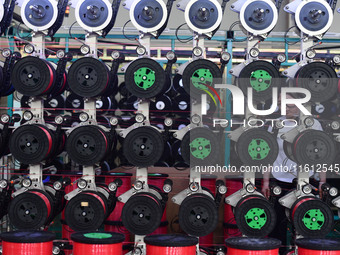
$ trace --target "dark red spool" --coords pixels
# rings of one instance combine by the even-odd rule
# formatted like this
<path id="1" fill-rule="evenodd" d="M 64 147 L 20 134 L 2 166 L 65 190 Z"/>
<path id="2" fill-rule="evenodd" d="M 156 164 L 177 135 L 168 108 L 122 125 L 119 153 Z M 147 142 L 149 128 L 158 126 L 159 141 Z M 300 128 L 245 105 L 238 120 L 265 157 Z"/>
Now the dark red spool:
<path id="1" fill-rule="evenodd" d="M 224 204 L 224 239 L 227 239 L 233 237 L 239 237 L 243 235 L 241 233 L 237 227 L 233 211 L 231 206 L 225 203 Z M 243 179 L 241 178 L 230 178 L 230 176 L 226 176 L 226 186 L 228 190 L 225 196 L 226 198 L 239 190 L 243 187 Z"/>
<path id="2" fill-rule="evenodd" d="M 13 232 L 1 233 L 2 245 L 2 254 L 5 255 L 51 255 L 53 248 L 53 241 L 55 237 L 53 233 L 41 231 L 15 231 Z"/>
<path id="3" fill-rule="evenodd" d="M 125 238 L 123 234 L 116 233 L 110 232 L 78 232 L 71 235 L 71 238 L 73 242 L 73 255 L 109 255 L 107 254 L 121 255 L 123 254 L 122 247 L 122 243 Z"/>
<path id="4" fill-rule="evenodd" d="M 339 239 L 325 238 L 317 238 L 313 239 L 309 238 L 304 238 L 296 240 L 296 244 L 298 248 L 298 254 L 301 255 L 340 255 L 340 241 Z"/>
<path id="5" fill-rule="evenodd" d="M 146 254 L 149 255 L 161 255 L 159 254 L 166 255 L 196 255 L 196 246 L 198 242 L 198 238 L 183 235 L 169 234 L 167 235 L 153 235 L 147 236 L 144 240 L 146 244 Z"/>
<path id="6" fill-rule="evenodd" d="M 279 253 L 279 248 L 281 245 L 281 241 L 278 240 L 273 238 L 259 238 L 239 237 L 233 237 L 235 238 L 230 238 L 225 240 L 227 248 L 227 255 L 278 255 Z"/>
<path id="7" fill-rule="evenodd" d="M 163 188 L 164 182 L 168 177 L 168 174 L 152 173 L 154 174 L 148 174 L 148 185 L 152 185 L 158 188 L 163 192 Z M 167 221 L 166 212 L 166 207 L 162 216 L 161 222 L 165 222 Z"/>

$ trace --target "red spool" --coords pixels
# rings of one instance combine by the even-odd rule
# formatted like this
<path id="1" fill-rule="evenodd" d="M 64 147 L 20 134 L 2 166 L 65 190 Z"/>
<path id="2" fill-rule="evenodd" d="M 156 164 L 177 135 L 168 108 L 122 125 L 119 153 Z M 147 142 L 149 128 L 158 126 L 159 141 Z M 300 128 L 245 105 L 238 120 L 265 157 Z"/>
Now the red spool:
<path id="1" fill-rule="evenodd" d="M 273 238 L 259 238 L 239 237 L 230 238 L 225 240 L 227 248 L 227 255 L 279 255 L 279 248 L 281 245 L 281 241 Z"/>
<path id="2" fill-rule="evenodd" d="M 243 236 L 237 227 L 232 208 L 231 206 L 225 203 L 224 204 L 224 238 L 227 239 L 233 237 L 238 237 Z M 241 178 L 230 178 L 230 176 L 226 176 L 226 182 L 227 192 L 225 196 L 226 197 L 236 192 L 242 188 L 243 186 L 243 179 Z"/>
<path id="3" fill-rule="evenodd" d="M 170 234 L 172 235 L 153 235 L 147 236 L 144 240 L 146 244 L 146 254 L 151 255 L 161 255 L 159 254 L 166 255 L 196 255 L 196 245 L 198 242 L 198 238 L 182 235 Z"/>
<path id="4" fill-rule="evenodd" d="M 53 248 L 53 239 L 56 237 L 53 233 L 41 231 L 15 231 L 13 232 L 1 233 L 2 245 L 2 254 L 5 255 L 51 255 Z"/>
<path id="5" fill-rule="evenodd" d="M 116 233 L 110 232 L 79 232 L 71 235 L 71 239 L 73 240 L 73 255 L 107 255 L 111 254 L 118 255 L 122 255 L 122 243 L 125 238 L 123 234 Z"/>
<path id="6" fill-rule="evenodd" d="M 152 185 L 158 187 L 162 192 L 163 190 L 164 181 L 168 178 L 168 174 L 165 174 L 155 173 L 153 174 L 148 174 L 148 185 Z M 166 209 L 165 207 L 162 217 L 161 221 L 164 222 L 167 220 L 166 213 Z"/>
<path id="7" fill-rule="evenodd" d="M 314 238 L 316 239 L 310 238 L 304 238 L 296 240 L 296 244 L 298 248 L 298 254 L 301 255 L 340 255 L 340 241 L 339 239 L 325 238 Z"/>

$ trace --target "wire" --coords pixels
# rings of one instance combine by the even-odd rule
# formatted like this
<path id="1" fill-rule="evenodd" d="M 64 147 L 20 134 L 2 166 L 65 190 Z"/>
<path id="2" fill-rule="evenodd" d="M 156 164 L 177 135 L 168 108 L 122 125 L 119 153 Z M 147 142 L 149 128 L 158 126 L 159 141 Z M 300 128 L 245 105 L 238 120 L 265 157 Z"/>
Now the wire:
<path id="1" fill-rule="evenodd" d="M 128 37 L 125 33 L 125 28 L 128 23 L 132 21 L 130 20 L 128 20 L 124 25 L 122 29 L 123 36 L 128 40 L 132 41 L 136 41 L 137 39 L 137 37 Z"/>
<path id="2" fill-rule="evenodd" d="M 178 41 L 182 43 L 186 43 L 192 40 L 193 38 L 193 36 L 182 39 L 181 40 L 178 36 L 178 32 L 181 27 L 187 24 L 185 23 L 182 24 L 178 27 L 177 28 L 175 32 L 176 37 Z"/>
<path id="3" fill-rule="evenodd" d="M 72 24 L 69 29 L 69 36 L 74 39 L 76 40 L 81 38 L 77 38 L 72 35 L 72 31 L 71 31 L 73 26 L 78 22 L 76 21 L 73 23 Z M 86 38 L 82 38 L 80 39 L 84 39 Z"/>
<path id="4" fill-rule="evenodd" d="M 241 24 L 241 23 L 240 21 L 236 21 L 230 25 L 228 32 L 231 32 L 233 28 L 237 25 Z M 235 42 L 243 42 L 247 40 L 247 37 L 246 37 L 242 39 L 235 39 L 234 34 L 232 40 Z"/>
<path id="5" fill-rule="evenodd" d="M 287 45 L 294 45 L 298 43 L 299 42 L 301 41 L 299 40 L 295 42 L 290 42 L 287 40 L 287 36 L 289 31 L 294 28 L 296 28 L 295 24 L 294 26 L 292 26 L 289 28 L 288 29 L 285 33 L 284 36 L 284 40 Z"/>
<path id="6" fill-rule="evenodd" d="M 32 33 L 32 31 L 26 36 L 25 37 L 21 37 L 19 31 L 21 24 L 24 24 L 21 22 L 19 22 L 16 28 L 16 33 L 18 37 L 19 38 L 23 40 L 24 40 L 30 37 Z"/>

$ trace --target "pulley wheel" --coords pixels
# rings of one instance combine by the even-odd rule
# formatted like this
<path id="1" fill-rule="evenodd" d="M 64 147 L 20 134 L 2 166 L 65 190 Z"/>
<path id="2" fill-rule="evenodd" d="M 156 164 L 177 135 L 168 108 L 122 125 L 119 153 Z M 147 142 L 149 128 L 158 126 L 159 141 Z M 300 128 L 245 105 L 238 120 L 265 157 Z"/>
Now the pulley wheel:
<path id="1" fill-rule="evenodd" d="M 276 138 L 272 134 L 267 131 L 263 129 L 257 128 L 253 128 L 244 132 L 239 138 L 236 144 L 236 151 L 239 158 L 242 161 L 243 165 L 250 166 L 257 165 L 255 166 L 264 165 L 270 165 L 274 163 L 278 155 L 279 150 L 278 145 Z"/>
<path id="2" fill-rule="evenodd" d="M 161 133 L 152 127 L 139 127 L 129 132 L 124 141 L 123 147 L 123 151 L 124 155 L 129 162 L 133 165 L 140 167 L 144 167 L 151 166 L 158 162 L 161 157 L 163 153 L 164 147 L 164 141 Z"/>
<path id="3" fill-rule="evenodd" d="M 182 75 L 178 74 L 176 74 L 173 78 L 173 86 L 177 93 L 181 94 L 186 93 L 186 92 L 183 87 Z"/>
<path id="4" fill-rule="evenodd" d="M 188 234 L 194 236 L 205 236 L 213 232 L 216 228 L 218 221 L 218 210 L 214 201 L 212 198 L 204 194 L 193 194 L 184 199 L 179 209 L 179 223 L 182 230 Z"/>
<path id="5" fill-rule="evenodd" d="M 297 163 L 301 165 L 306 165 L 326 164 L 330 165 L 334 162 L 337 152 L 335 142 L 328 134 L 322 131 L 317 130 L 313 130 L 309 130 L 303 131 L 300 135 L 296 137 L 292 146 L 292 151 Z"/>
<path id="6" fill-rule="evenodd" d="M 237 225 L 241 232 L 245 235 L 251 237 L 264 237 L 272 232 L 276 224 L 276 213 L 272 204 L 267 200 L 260 196 L 256 196 L 253 195 L 244 197 L 240 200 L 234 209 L 234 214 Z"/>
<path id="7" fill-rule="evenodd" d="M 131 233 L 138 235 L 147 235 L 155 231 L 160 225 L 163 212 L 163 209 L 159 200 L 156 196 L 150 193 L 146 193 L 142 192 L 134 195 L 124 204 L 121 215 L 123 224 Z"/>
<path id="8" fill-rule="evenodd" d="M 272 88 L 275 87 L 280 88 L 282 80 L 279 72 L 274 66 L 274 65 L 267 61 L 260 60 L 254 61 L 245 66 L 242 70 L 237 80 L 237 84 L 246 96 L 248 88 L 252 88 L 253 96 L 253 101 L 258 102 L 267 100 L 272 99 Z"/>
<path id="9" fill-rule="evenodd" d="M 295 228 L 297 233 L 303 236 L 308 238 L 319 237 L 324 237 L 332 231 L 334 223 L 334 218 L 333 213 L 330 207 L 324 202 L 314 197 L 304 197 L 299 199 L 295 202 L 291 208 L 291 220 Z"/>
<path id="10" fill-rule="evenodd" d="M 66 100 L 64 95 L 59 95 L 50 98 L 44 101 L 44 108 L 49 111 L 52 113 L 50 114 L 58 114 L 62 112 L 65 107 L 65 100 Z"/>
<path id="11" fill-rule="evenodd" d="M 44 60 L 38 58 L 36 57 L 28 56 L 21 59 L 16 62 L 11 73 L 11 77 L 12 83 L 15 89 L 20 93 L 27 96 L 36 96 L 45 95 L 49 93 L 53 87 L 55 82 L 55 70 Z"/>
<path id="12" fill-rule="evenodd" d="M 203 59 L 199 59 L 193 61 L 184 69 L 182 77 L 183 87 L 186 92 L 192 97 L 199 99 L 202 94 L 207 94 L 211 96 L 216 97 L 214 89 L 214 85 L 220 83 L 222 78 L 221 72 L 217 65 L 213 62 L 209 60 Z"/>
<path id="13" fill-rule="evenodd" d="M 95 97 L 104 94 L 110 85 L 110 76 L 107 68 L 103 62 L 97 59 L 90 57 L 85 57 L 79 59 L 72 64 L 69 70 L 68 75 L 68 83 L 72 92 L 80 96 L 85 97 Z"/>
<path id="14" fill-rule="evenodd" d="M 150 102 L 150 111 L 152 111 L 154 115 L 160 115 L 169 114 L 172 110 L 172 101 L 169 97 L 165 95 L 161 95 L 161 96 L 156 97 L 154 102 Z"/>
<path id="15" fill-rule="evenodd" d="M 45 127 L 38 125 L 24 125 L 15 129 L 10 138 L 9 143 L 9 147 L 11 152 L 16 159 L 20 162 L 24 164 L 38 164 L 49 157 L 53 151 L 55 144 L 55 139 L 53 134 Z"/>
<path id="16" fill-rule="evenodd" d="M 86 191 L 78 194 L 69 201 L 67 203 L 65 209 L 65 219 L 67 224 L 72 230 L 77 231 L 93 231 L 98 229 L 103 223 L 106 218 L 108 209 L 107 202 L 105 196 L 98 192 L 90 192 Z"/>
<path id="17" fill-rule="evenodd" d="M 41 190 L 29 190 L 17 196 L 10 202 L 8 214 L 11 222 L 16 229 L 39 229 L 45 226 L 53 212 L 53 200 L 49 194 Z"/>
<path id="18" fill-rule="evenodd" d="M 190 164 L 192 166 L 198 166 L 215 165 L 218 163 L 220 148 L 220 144 L 215 134 L 210 130 L 206 128 L 202 127 L 197 127 L 187 132 L 184 136 L 181 143 L 181 154 L 186 163 Z"/>
<path id="19" fill-rule="evenodd" d="M 73 109 L 79 110 L 84 109 L 84 101 L 82 97 L 73 93 L 71 93 L 71 94 L 67 96 L 66 101 L 66 110 L 69 111 L 73 111 Z"/>
<path id="20" fill-rule="evenodd" d="M 127 90 L 133 95 L 139 98 L 151 98 L 161 94 L 165 92 L 166 88 L 166 76 L 165 72 L 158 62 L 152 59 L 148 58 L 141 58 L 132 62 L 128 67 L 125 74 L 125 82 Z"/>
<path id="21" fill-rule="evenodd" d="M 337 93 L 339 80 L 335 71 L 332 67 L 325 63 L 321 62 L 312 62 L 300 68 L 296 75 L 296 86 L 307 89 L 311 94 L 311 102 L 323 102 L 328 101 L 335 97 Z"/>
<path id="22" fill-rule="evenodd" d="M 173 104 L 173 113 L 179 115 L 185 116 L 189 116 L 190 114 L 191 105 L 190 102 L 190 96 L 185 93 L 184 95 L 179 95 L 173 98 L 174 103 Z"/>
<path id="23" fill-rule="evenodd" d="M 110 142 L 104 130 L 97 126 L 87 125 L 85 126 L 81 126 L 73 130 L 70 134 L 67 139 L 66 146 L 66 150 L 70 158 L 75 162 L 81 165 L 90 166 L 100 162 L 105 158 L 110 147 Z"/>

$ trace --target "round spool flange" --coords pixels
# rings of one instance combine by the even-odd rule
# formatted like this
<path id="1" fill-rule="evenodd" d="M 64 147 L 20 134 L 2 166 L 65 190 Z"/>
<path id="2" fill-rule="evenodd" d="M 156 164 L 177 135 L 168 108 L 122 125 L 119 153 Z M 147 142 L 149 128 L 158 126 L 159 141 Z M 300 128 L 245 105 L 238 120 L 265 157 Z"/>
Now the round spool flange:
<path id="1" fill-rule="evenodd" d="M 218 140 L 215 134 L 210 130 L 206 128 L 201 127 L 197 127 L 187 132 L 184 136 L 181 143 L 181 154 L 186 163 L 190 163 L 190 165 L 195 166 L 215 165 L 219 158 L 219 154 L 220 148 Z"/>
<path id="2" fill-rule="evenodd" d="M 53 241 L 55 238 L 55 234 L 45 231 L 35 231 L 29 230 L 31 231 L 17 231 L 2 233 L 0 236 L 2 240 L 2 254 L 7 255 L 15 255 L 19 254 L 32 255 L 51 255 L 53 247 Z"/>
<path id="3" fill-rule="evenodd" d="M 90 255 L 95 255 L 122 254 L 122 243 L 125 238 L 123 234 L 111 232 L 79 232 L 71 234 L 71 239 L 73 242 L 73 255 L 81 255 L 85 254 Z"/>
<path id="4" fill-rule="evenodd" d="M 45 60 L 40 59 L 36 57 L 28 56 L 17 61 L 14 66 L 11 73 L 11 78 L 13 86 L 15 90 L 24 95 L 29 96 L 38 96 L 45 95 L 51 92 L 53 88 L 55 80 L 55 71 L 53 67 Z"/>
<path id="5" fill-rule="evenodd" d="M 57 1 L 53 0 L 26 0 L 21 7 L 21 17 L 25 25 L 31 29 L 36 32 L 46 30 L 50 28 L 54 24 L 57 19 L 58 13 Z"/>
<path id="6" fill-rule="evenodd" d="M 103 223 L 107 216 L 108 210 L 106 199 L 101 193 L 97 192 L 90 192 L 89 191 L 78 194 L 74 197 L 66 204 L 65 211 L 65 219 L 67 224 L 72 230 L 79 231 L 94 231 L 98 229 Z"/>
<path id="7" fill-rule="evenodd" d="M 306 165 L 327 164 L 331 165 L 334 161 L 336 156 L 336 148 L 335 141 L 326 133 L 322 131 L 318 130 L 313 130 L 309 129 L 302 132 L 295 138 L 291 148 L 295 161 L 302 166 Z"/>
<path id="8" fill-rule="evenodd" d="M 239 16 L 241 24 L 247 31 L 254 35 L 259 35 L 268 33 L 274 28 L 277 23 L 278 19 L 278 11 L 274 3 L 270 0 L 247 0 L 242 6 Z"/>
<path id="9" fill-rule="evenodd" d="M 12 224 L 18 229 L 39 229 L 45 226 L 45 224 L 49 221 L 50 217 L 53 213 L 54 208 L 53 203 L 51 196 L 47 193 L 41 190 L 30 190 L 15 197 L 10 203 L 8 211 L 8 214 Z"/>
<path id="10" fill-rule="evenodd" d="M 0 20 L 1 22 L 4 16 L 4 8 L 3 4 L 0 4 Z"/>
<path id="11" fill-rule="evenodd" d="M 110 2 L 107 0 L 82 0 L 77 3 L 77 5 L 75 10 L 75 14 L 77 22 L 82 28 L 89 32 L 94 32 L 99 31 L 107 27 L 110 22 L 112 18 L 113 14 L 112 8 Z"/>
<path id="12" fill-rule="evenodd" d="M 184 13 L 186 22 L 189 28 L 195 32 L 199 34 L 204 34 L 212 32 L 217 29 L 220 25 L 222 21 L 222 10 L 221 6 L 219 2 L 215 0 L 207 0 L 209 1 L 201 0 L 190 0 L 186 6 Z"/>
<path id="13" fill-rule="evenodd" d="M 279 253 L 279 248 L 281 245 L 281 241 L 278 240 L 273 238 L 259 238 L 239 237 L 233 237 L 235 238 L 230 238 L 225 240 L 226 245 L 228 249 L 228 255 L 241 255 L 239 254 L 246 255 L 278 255 Z"/>
<path id="14" fill-rule="evenodd" d="M 301 255 L 323 255 L 321 254 L 330 255 L 339 255 L 340 253 L 340 242 L 338 239 L 332 238 L 300 238 L 295 241 L 298 248 L 298 254 Z"/>
<path id="15" fill-rule="evenodd" d="M 112 86 L 108 68 L 103 62 L 97 59 L 90 57 L 85 57 L 77 60 L 72 64 L 69 70 L 68 75 L 68 83 L 72 92 L 80 96 L 85 97 L 94 97 L 104 95 L 107 90 Z"/>
<path id="16" fill-rule="evenodd" d="M 198 238 L 194 237 L 176 234 L 167 234 L 165 235 L 153 235 L 147 236 L 144 240 L 146 244 L 146 253 L 149 255 L 159 255 L 157 254 L 168 255 L 178 254 L 185 255 L 196 255 L 196 246 L 198 242 Z"/>
<path id="17" fill-rule="evenodd" d="M 161 94 L 165 92 L 166 88 L 166 76 L 165 72 L 158 62 L 152 59 L 148 58 L 141 58 L 132 62 L 128 67 L 125 73 L 125 82 L 127 90 L 132 94 L 140 98 L 151 98 Z"/>
<path id="18" fill-rule="evenodd" d="M 149 33 L 154 32 L 160 29 L 165 23 L 167 19 L 168 14 L 167 9 L 165 3 L 161 0 L 134 0 L 130 8 L 130 19 L 133 25 L 140 31 L 144 33 Z"/>
<path id="19" fill-rule="evenodd" d="M 136 166 L 143 167 L 151 166 L 158 162 L 162 156 L 164 149 L 164 141 L 161 133 L 152 127 L 139 127 L 129 132 L 124 140 L 123 149 L 124 155 L 128 161 L 132 164 Z"/>
<path id="20" fill-rule="evenodd" d="M 253 88 L 253 98 L 254 102 L 265 101 L 272 98 L 272 88 L 275 87 L 280 89 L 282 80 L 279 72 L 270 62 L 261 60 L 257 60 L 250 63 L 243 68 L 237 80 L 237 84 L 241 89 L 244 94 L 247 95 L 247 91 L 249 87 Z"/>
<path id="21" fill-rule="evenodd" d="M 325 237 L 332 229 L 334 224 L 333 213 L 330 207 L 324 202 L 314 197 L 304 197 L 299 199 L 292 205 L 290 213 L 291 220 L 297 232 L 301 235 L 305 237 L 317 238 L 318 237 Z"/>
<path id="22" fill-rule="evenodd" d="M 221 80 L 221 72 L 217 65 L 213 62 L 209 60 L 203 59 L 199 59 L 193 61 L 187 65 L 183 72 L 182 78 L 183 86 L 184 90 L 192 97 L 200 99 L 202 94 L 210 94 L 215 97 L 214 85 L 219 83 Z"/>
<path id="23" fill-rule="evenodd" d="M 339 80 L 335 71 L 332 67 L 325 63 L 321 62 L 312 62 L 300 68 L 296 75 L 296 86 L 304 88 L 311 92 L 311 102 L 323 102 L 331 100 L 337 93 Z"/>
<path id="24" fill-rule="evenodd" d="M 155 231 L 159 227 L 163 213 L 163 209 L 160 200 L 154 195 L 150 193 L 141 192 L 134 195 L 126 202 L 123 208 L 122 213 L 122 221 L 127 230 L 134 234 L 139 235 L 147 235 Z"/>
<path id="25" fill-rule="evenodd" d="M 309 1 L 302 1 L 298 6 L 295 13 L 295 22 L 297 26 L 301 31 L 309 36 L 314 36 L 321 35 L 328 31 L 332 24 L 333 20 L 333 12 L 329 4 L 322 0 L 313 0 Z"/>
<path id="26" fill-rule="evenodd" d="M 66 150 L 70 158 L 75 162 L 81 165 L 89 166 L 100 162 L 104 159 L 108 152 L 110 147 L 110 141 L 104 130 L 98 126 L 90 125 L 81 126 L 73 130 L 70 134 L 67 139 L 66 146 Z"/>
<path id="27" fill-rule="evenodd" d="M 179 223 L 182 230 L 188 234 L 194 236 L 205 236 L 209 234 L 215 230 L 218 222 L 218 211 L 215 204 L 214 200 L 210 197 L 204 194 L 193 194 L 184 199 L 180 206 L 179 213 Z"/>
<path id="28" fill-rule="evenodd" d="M 235 218 L 237 225 L 242 233 L 243 234 L 249 237 L 264 237 L 271 233 L 274 228 L 276 224 L 276 214 L 272 204 L 264 198 L 260 196 L 251 195 L 245 197 L 240 200 L 234 209 Z"/>
<path id="29" fill-rule="evenodd" d="M 272 134 L 267 131 L 263 129 L 256 128 L 252 128 L 244 132 L 239 138 L 236 144 L 236 151 L 239 158 L 244 165 L 248 166 L 257 165 L 255 166 L 264 165 L 268 165 L 273 164 L 277 157 L 278 153 L 278 144 L 276 138 Z"/>

